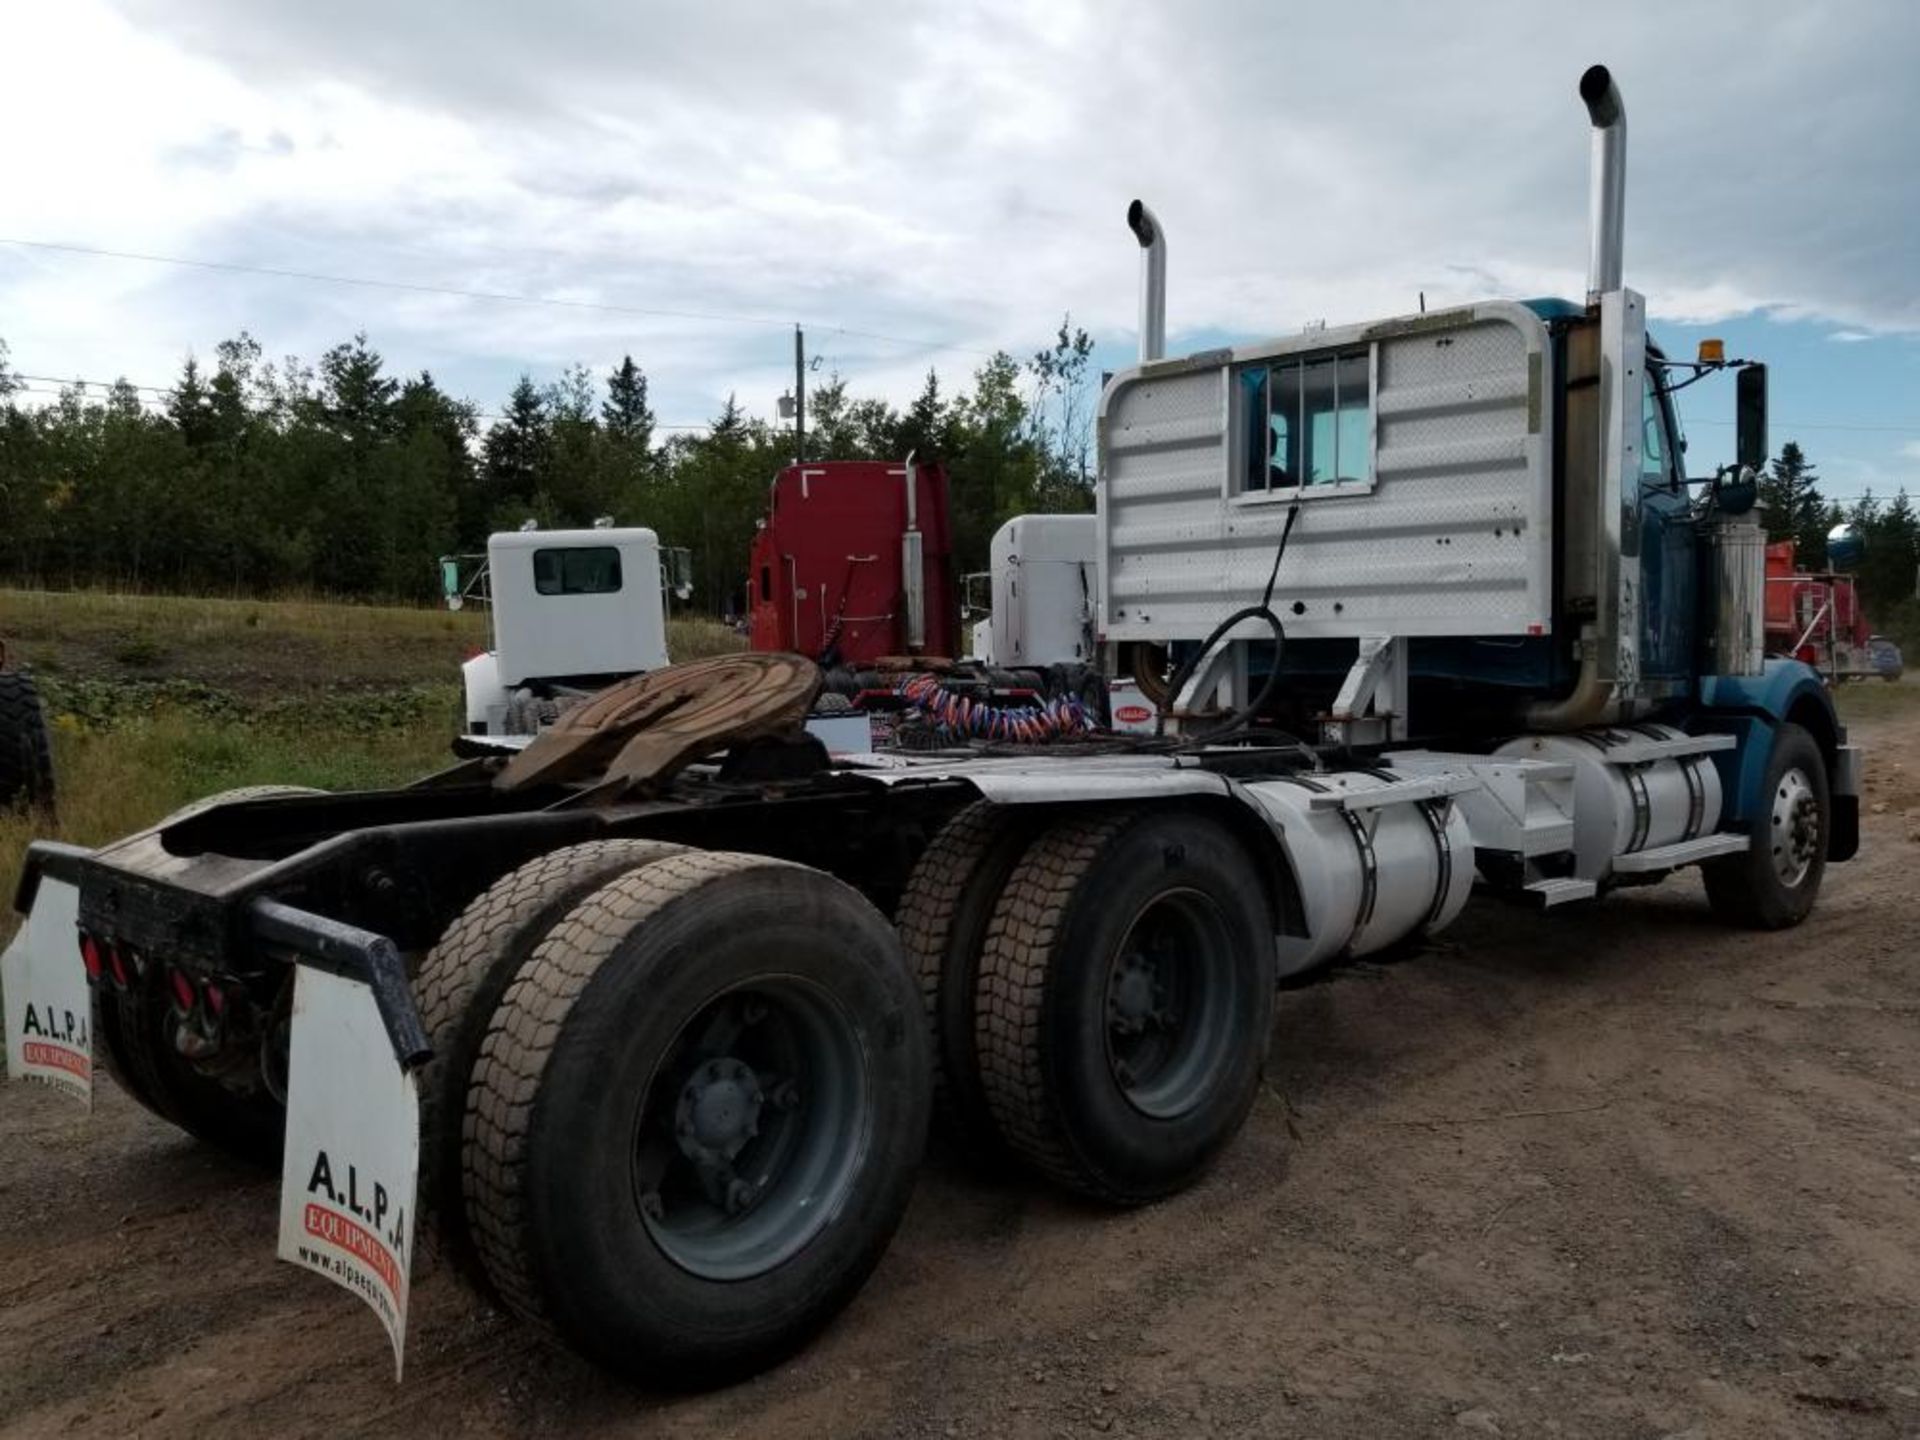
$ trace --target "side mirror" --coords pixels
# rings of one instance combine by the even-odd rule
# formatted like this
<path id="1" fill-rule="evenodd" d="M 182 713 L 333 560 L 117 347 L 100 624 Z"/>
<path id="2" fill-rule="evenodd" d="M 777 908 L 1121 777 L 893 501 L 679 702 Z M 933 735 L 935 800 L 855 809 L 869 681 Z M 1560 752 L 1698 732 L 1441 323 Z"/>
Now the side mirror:
<path id="1" fill-rule="evenodd" d="M 1736 380 L 1736 465 L 1758 473 L 1764 470 L 1768 456 L 1766 367 L 1762 364 L 1750 364 L 1738 370 Z"/>
<path id="2" fill-rule="evenodd" d="M 440 567 L 443 598 L 449 610 L 456 611 L 463 609 L 463 597 L 457 560 L 452 557 L 442 557 L 439 563 Z"/>

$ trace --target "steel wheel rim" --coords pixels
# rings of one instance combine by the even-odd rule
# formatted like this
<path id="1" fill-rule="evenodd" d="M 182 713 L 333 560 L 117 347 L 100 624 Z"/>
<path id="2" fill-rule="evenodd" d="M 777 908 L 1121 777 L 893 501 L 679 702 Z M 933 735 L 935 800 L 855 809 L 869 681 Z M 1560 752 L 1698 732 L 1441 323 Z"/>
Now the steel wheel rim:
<path id="1" fill-rule="evenodd" d="M 1197 1109 L 1215 1088 L 1228 1057 L 1233 977 L 1232 946 L 1227 924 L 1216 903 L 1198 891 L 1182 889 L 1159 894 L 1135 915 L 1110 962 L 1103 995 L 1106 1058 L 1111 1079 L 1131 1107 L 1150 1118 L 1168 1121 Z"/>
<path id="2" fill-rule="evenodd" d="M 636 1109 L 630 1151 L 635 1211 L 653 1244 L 679 1268 L 704 1279 L 730 1281 L 763 1275 L 797 1255 L 842 1210 L 872 1141 L 870 1068 L 861 1031 L 839 999 L 809 981 L 787 976 L 759 978 L 714 996 L 682 1027 L 652 1075 Z"/>
<path id="3" fill-rule="evenodd" d="M 1769 839 L 1772 863 L 1777 876 L 1787 888 L 1795 888 L 1805 879 L 1817 857 L 1821 828 L 1816 795 L 1805 773 L 1796 767 L 1784 772 L 1775 788 L 1771 809 Z"/>

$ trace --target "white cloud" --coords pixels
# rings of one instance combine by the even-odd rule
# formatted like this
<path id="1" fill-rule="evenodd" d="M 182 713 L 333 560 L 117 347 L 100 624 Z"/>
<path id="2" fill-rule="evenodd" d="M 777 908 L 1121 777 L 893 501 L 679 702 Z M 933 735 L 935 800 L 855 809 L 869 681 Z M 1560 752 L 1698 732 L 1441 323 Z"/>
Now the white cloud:
<path id="1" fill-rule="evenodd" d="M 1899 448 L 1899 453 L 1903 458 L 1913 460 L 1920 460 L 1920 440 L 1911 440 L 1903 443 Z"/>
<path id="2" fill-rule="evenodd" d="M 0 96 L 44 138 L 12 149 L 0 235 L 622 305 L 809 320 L 815 343 L 864 389 L 910 392 L 931 360 L 957 379 L 989 348 L 1036 349 L 1063 311 L 1113 340 L 1132 329 L 1136 253 L 1120 219 L 1135 193 L 1152 202 L 1170 232 L 1173 330 L 1281 331 L 1478 297 L 1583 292 L 1587 136 L 1564 35 L 1584 8 L 1514 0 L 1472 12 L 1408 3 L 1327 8 L 1074 1 L 876 8 L 827 0 L 720 6 L 294 4 L 80 0 L 20 12 L 0 57 Z M 1902 137 L 1920 9 L 1838 4 L 1823 10 L 1610 8 L 1607 39 L 1632 118 L 1627 273 L 1661 318 L 1706 322 L 1757 311 L 1842 325 L 1835 338 L 1920 329 L 1907 240 L 1920 223 Z M 778 329 L 481 302 L 0 249 L 0 324 L 20 368 L 164 378 L 182 353 L 248 326 L 273 348 L 309 354 L 361 327 L 400 365 L 426 366 L 493 403 L 513 369 L 640 355 L 674 419 L 709 413 L 730 387 L 765 410 L 788 342 Z M 831 332 L 831 326 L 952 342 L 937 352 Z M 1740 84 L 1702 84 L 1705 62 Z"/>

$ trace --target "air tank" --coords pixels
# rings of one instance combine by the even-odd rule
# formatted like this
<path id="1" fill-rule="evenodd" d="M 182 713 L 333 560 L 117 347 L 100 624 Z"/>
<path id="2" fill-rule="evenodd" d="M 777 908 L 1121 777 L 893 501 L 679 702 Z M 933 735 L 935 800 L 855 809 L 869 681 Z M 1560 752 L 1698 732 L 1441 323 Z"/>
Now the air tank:
<path id="1" fill-rule="evenodd" d="M 1574 771 L 1574 876 L 1600 883 L 1612 873 L 1614 859 L 1627 854 L 1658 849 L 1713 833 L 1718 828 L 1723 798 L 1718 772 L 1709 753 L 1688 753 L 1647 760 L 1634 758 L 1690 739 L 1683 731 L 1657 723 L 1578 731 L 1560 735 L 1527 735 L 1508 742 L 1495 751 L 1497 758 L 1570 762 Z"/>

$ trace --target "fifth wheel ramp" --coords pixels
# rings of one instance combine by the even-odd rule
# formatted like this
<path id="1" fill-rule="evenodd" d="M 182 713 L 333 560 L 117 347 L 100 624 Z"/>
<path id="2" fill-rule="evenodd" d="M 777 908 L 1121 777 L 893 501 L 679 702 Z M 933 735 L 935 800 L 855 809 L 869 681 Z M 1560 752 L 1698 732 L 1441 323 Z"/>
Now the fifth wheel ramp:
<path id="1" fill-rule="evenodd" d="M 597 782 L 627 790 L 664 780 L 694 761 L 741 742 L 798 730 L 820 689 L 822 675 L 814 662 L 795 654 L 742 653 L 666 667 L 610 686 L 570 709 L 515 756 L 494 779 L 498 789 L 511 790 L 545 784 Z"/>

